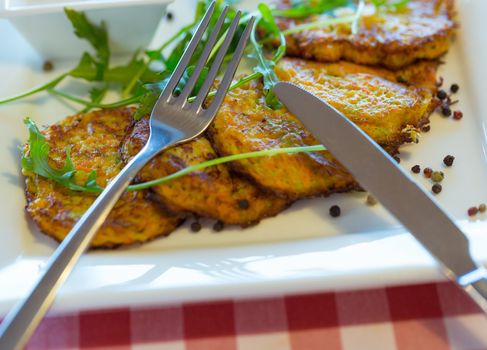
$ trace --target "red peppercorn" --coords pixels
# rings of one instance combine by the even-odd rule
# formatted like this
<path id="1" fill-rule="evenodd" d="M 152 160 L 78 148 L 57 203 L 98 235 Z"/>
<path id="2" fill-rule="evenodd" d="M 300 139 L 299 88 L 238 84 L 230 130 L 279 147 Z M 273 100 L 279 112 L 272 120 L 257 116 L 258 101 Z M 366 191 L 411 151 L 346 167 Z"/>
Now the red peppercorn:
<path id="1" fill-rule="evenodd" d="M 431 168 L 428 167 L 424 169 L 423 172 L 424 176 L 427 178 L 431 178 L 433 171 Z"/>
<path id="2" fill-rule="evenodd" d="M 468 214 L 469 216 L 473 216 L 477 214 L 478 210 L 478 208 L 476 207 L 470 207 L 468 210 Z"/>
<path id="3" fill-rule="evenodd" d="M 463 113 L 460 111 L 454 111 L 453 115 L 453 119 L 458 120 L 462 119 L 463 117 Z"/>

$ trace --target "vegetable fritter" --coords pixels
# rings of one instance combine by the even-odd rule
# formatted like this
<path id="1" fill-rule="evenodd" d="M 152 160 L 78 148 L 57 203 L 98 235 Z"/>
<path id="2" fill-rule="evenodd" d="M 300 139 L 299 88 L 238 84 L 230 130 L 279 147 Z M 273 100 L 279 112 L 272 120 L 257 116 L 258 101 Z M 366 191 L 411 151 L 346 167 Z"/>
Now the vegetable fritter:
<path id="1" fill-rule="evenodd" d="M 425 122 L 434 106 L 431 89 L 411 85 L 406 85 L 385 79 L 396 75 L 381 69 L 373 69 L 348 63 L 330 64 L 312 63 L 296 59 L 283 59 L 275 70 L 281 80 L 292 81 L 327 101 L 342 112 L 391 153 L 396 153 L 398 145 L 407 140 L 407 136 L 403 135 L 403 129 L 408 126 L 417 126 Z M 253 82 L 228 93 L 224 103 L 209 130 L 209 134 L 215 148 L 222 155 L 226 155 L 285 147 L 315 145 L 319 143 L 297 118 L 284 109 L 272 110 L 265 106 L 261 83 Z M 292 198 L 321 195 L 350 190 L 358 187 L 351 175 L 327 151 L 304 154 L 293 154 L 240 160 L 232 163 L 237 171 L 251 178 L 263 187 Z M 434 74 L 424 74 L 421 86 L 434 86 Z M 425 63 L 421 68 L 426 72 L 430 72 L 432 65 Z M 407 70 L 400 72 L 405 78 L 411 78 L 411 73 Z M 418 74 L 420 68 L 416 67 L 411 70 Z"/>
<path id="2" fill-rule="evenodd" d="M 119 152 L 120 146 L 127 130 L 132 123 L 133 109 L 121 109 L 117 110 L 104 110 L 69 117 L 43 131 L 50 148 L 49 157 L 50 165 L 60 169 L 66 158 L 66 147 L 70 148 L 71 158 L 76 170 L 86 171 L 97 170 L 97 184 L 102 187 L 121 170 L 124 165 Z M 170 234 L 182 221 L 181 216 L 167 213 L 158 204 L 147 199 L 148 191 L 126 192 L 118 202 L 90 245 L 95 248 L 109 248 L 121 245 L 144 242 L 159 236 Z M 60 242 L 65 237 L 76 222 L 95 200 L 94 195 L 72 191 L 32 173 L 26 172 L 26 191 L 27 203 L 26 210 L 43 232 Z M 84 174 L 80 174 L 75 180 L 85 184 Z"/>
<path id="3" fill-rule="evenodd" d="M 189 212 L 201 216 L 213 218 L 228 224 L 246 226 L 256 223 L 262 218 L 276 215 L 289 206 L 290 201 L 262 191 L 245 179 L 230 173 L 228 168 L 224 163 L 194 172 L 190 174 L 152 188 L 170 210 Z M 167 150 L 155 158 L 139 172 L 138 178 L 143 181 L 147 181 L 166 176 L 179 170 L 217 157 L 213 147 L 205 137 L 200 137 L 194 140 Z M 123 147 L 123 152 L 127 159 L 137 153 L 147 141 L 149 133 L 149 124 L 147 119 L 142 119 L 135 125 L 133 130 Z"/>
<path id="4" fill-rule="evenodd" d="M 372 65 L 381 65 L 393 69 L 403 67 L 419 59 L 435 59 L 447 52 L 450 40 L 454 33 L 456 25 L 453 19 L 453 0 L 410 0 L 404 9 L 383 8 L 371 14 L 363 13 L 357 35 L 352 35 L 350 24 L 341 24 L 302 31 L 287 36 L 287 55 L 311 59 L 323 62 L 334 62 L 342 59 L 356 63 Z M 296 20 L 288 18 L 279 18 L 279 24 L 282 29 L 291 28 L 304 22 L 313 22 L 319 19 L 317 15 L 301 20 Z M 283 7 L 287 6 L 290 0 L 282 0 Z"/>
<path id="5" fill-rule="evenodd" d="M 228 168 L 224 163 L 194 172 L 190 174 L 152 188 L 164 204 L 171 210 L 189 212 L 201 216 L 213 218 L 228 224 L 246 226 L 256 223 L 262 218 L 276 215 L 289 206 L 290 201 L 262 191 L 246 180 L 230 173 Z M 197 164 L 218 157 L 211 145 L 205 137 L 200 137 L 194 140 L 172 148 L 164 152 L 155 158 L 139 172 L 138 178 L 143 181 L 147 181 L 166 176 L 191 165 Z M 149 133 L 149 124 L 147 119 L 142 119 L 135 125 L 133 130 L 123 147 L 123 152 L 127 159 L 137 153 L 147 141 Z"/>
<path id="6" fill-rule="evenodd" d="M 311 62 L 298 59 L 283 59 L 276 68 L 276 73 L 280 80 L 293 82 L 328 102 L 345 115 L 352 120 L 377 142 L 394 153 L 407 136 L 401 131 L 407 126 L 418 126 L 426 122 L 437 102 L 433 98 L 433 94 L 436 89 L 436 62 L 424 62 L 396 72 L 343 62 L 336 64 L 327 64 Z M 399 84 L 397 80 L 409 82 L 409 85 Z"/>

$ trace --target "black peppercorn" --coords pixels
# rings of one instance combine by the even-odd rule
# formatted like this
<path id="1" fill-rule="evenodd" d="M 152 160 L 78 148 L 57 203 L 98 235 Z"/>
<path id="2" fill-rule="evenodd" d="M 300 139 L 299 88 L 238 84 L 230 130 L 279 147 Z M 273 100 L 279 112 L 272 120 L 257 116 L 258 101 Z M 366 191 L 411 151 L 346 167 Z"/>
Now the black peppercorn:
<path id="1" fill-rule="evenodd" d="M 244 199 L 240 200 L 239 199 L 238 205 L 240 209 L 247 209 L 249 208 L 249 204 L 248 200 Z"/>
<path id="2" fill-rule="evenodd" d="M 221 221 L 217 221 L 213 226 L 213 230 L 217 232 L 219 232 L 223 230 L 224 228 L 224 223 Z"/>
<path id="3" fill-rule="evenodd" d="M 450 88 L 450 91 L 453 93 L 457 93 L 459 89 L 459 85 L 457 84 L 452 84 Z"/>
<path id="4" fill-rule="evenodd" d="M 447 98 L 447 93 L 443 90 L 438 90 L 437 95 L 437 97 L 441 100 L 443 100 Z"/>
<path id="5" fill-rule="evenodd" d="M 399 164 L 401 160 L 398 156 L 393 156 L 394 160 Z"/>
<path id="6" fill-rule="evenodd" d="M 43 67 L 42 67 L 44 72 L 48 72 L 52 71 L 54 67 L 52 62 L 50 61 L 46 61 L 43 63 Z"/>
<path id="7" fill-rule="evenodd" d="M 441 112 L 443 116 L 448 117 L 452 114 L 452 112 L 448 104 L 443 104 L 441 107 Z"/>
<path id="8" fill-rule="evenodd" d="M 196 221 L 197 222 L 193 222 L 190 227 L 192 232 L 194 232 L 195 233 L 200 231 L 202 227 L 200 223 Z"/>
<path id="9" fill-rule="evenodd" d="M 440 193 L 442 190 L 442 186 L 440 184 L 436 183 L 432 186 L 432 192 L 436 194 Z"/>
<path id="10" fill-rule="evenodd" d="M 173 18 L 174 17 L 172 12 L 168 12 L 167 15 L 166 14 L 168 20 L 171 21 Z"/>
<path id="11" fill-rule="evenodd" d="M 424 125 L 421 130 L 424 132 L 429 132 L 430 130 L 430 125 L 428 124 L 429 125 Z"/>
<path id="12" fill-rule="evenodd" d="M 338 205 L 334 205 L 330 207 L 329 212 L 330 216 L 335 217 L 339 217 L 341 214 L 341 210 L 339 206 Z"/>
<path id="13" fill-rule="evenodd" d="M 412 172 L 416 174 L 420 173 L 421 169 L 419 165 L 414 165 L 411 169 Z"/>
<path id="14" fill-rule="evenodd" d="M 402 83 L 404 84 L 408 82 L 406 78 L 404 76 L 400 75 L 401 76 L 397 76 L 396 80 L 398 81 L 396 82 Z"/>
<path id="15" fill-rule="evenodd" d="M 446 166 L 452 166 L 454 161 L 455 157 L 451 155 L 448 155 L 444 157 L 443 162 Z"/>

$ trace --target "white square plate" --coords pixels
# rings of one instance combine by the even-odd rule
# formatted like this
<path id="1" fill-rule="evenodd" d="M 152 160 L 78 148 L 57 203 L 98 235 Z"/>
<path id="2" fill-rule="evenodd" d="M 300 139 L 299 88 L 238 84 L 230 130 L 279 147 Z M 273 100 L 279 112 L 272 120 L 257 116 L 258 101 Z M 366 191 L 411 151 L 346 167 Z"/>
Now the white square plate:
<path id="1" fill-rule="evenodd" d="M 265 220 L 257 226 L 247 229 L 230 228 L 219 234 L 206 230 L 193 235 L 185 225 L 170 236 L 135 248 L 90 252 L 82 257 L 73 274 L 60 291 L 54 306 L 55 311 L 191 301 L 206 299 L 244 297 L 309 291 L 347 289 L 436 280 L 443 278 L 433 260 L 399 224 L 380 206 L 369 207 L 364 204 L 365 193 L 354 193 L 301 201 L 277 217 Z M 484 35 L 487 31 L 487 24 L 482 15 L 487 13 L 487 2 L 480 0 L 458 1 L 460 27 L 458 36 L 440 70 L 447 88 L 456 81 L 460 86 L 458 109 L 463 111 L 464 117 L 460 122 L 434 114 L 431 118 L 432 131 L 424 134 L 419 144 L 402 148 L 401 163 L 406 169 L 415 164 L 440 169 L 444 155 L 451 154 L 456 157 L 454 166 L 445 170 L 444 190 L 436 198 L 459 222 L 471 238 L 474 256 L 487 263 L 487 236 L 486 213 L 469 219 L 466 213 L 468 207 L 487 201 L 487 178 L 485 132 L 487 91 L 483 85 L 487 72 L 487 48 Z M 23 210 L 25 203 L 18 148 L 28 137 L 22 122 L 23 117 L 29 116 L 41 125 L 51 123 L 75 112 L 76 108 L 44 94 L 28 100 L 0 106 L 0 194 L 1 243 L 0 248 L 0 314 L 4 314 L 33 284 L 56 244 L 38 232 Z M 74 66 L 75 62 L 55 62 L 56 72 L 42 73 L 42 61 L 10 25 L 0 19 L 0 96 L 12 95 L 47 81 L 60 72 Z M 169 35 L 192 15 L 188 8 L 194 6 L 190 0 L 178 0 L 173 9 L 175 20 L 160 30 L 155 41 Z M 329 218 L 328 209 L 334 203 L 342 207 L 342 216 L 335 219 Z M 432 186 L 418 174 L 416 178 L 423 186 Z"/>

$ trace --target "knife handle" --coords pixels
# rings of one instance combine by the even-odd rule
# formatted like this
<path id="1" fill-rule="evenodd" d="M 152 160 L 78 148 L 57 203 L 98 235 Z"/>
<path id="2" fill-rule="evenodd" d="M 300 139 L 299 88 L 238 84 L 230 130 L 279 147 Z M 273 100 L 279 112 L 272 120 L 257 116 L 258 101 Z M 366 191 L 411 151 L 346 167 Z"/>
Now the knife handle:
<path id="1" fill-rule="evenodd" d="M 479 268 L 458 278 L 458 282 L 469 295 L 486 314 L 487 312 L 487 271 L 484 267 L 479 267 Z"/>

